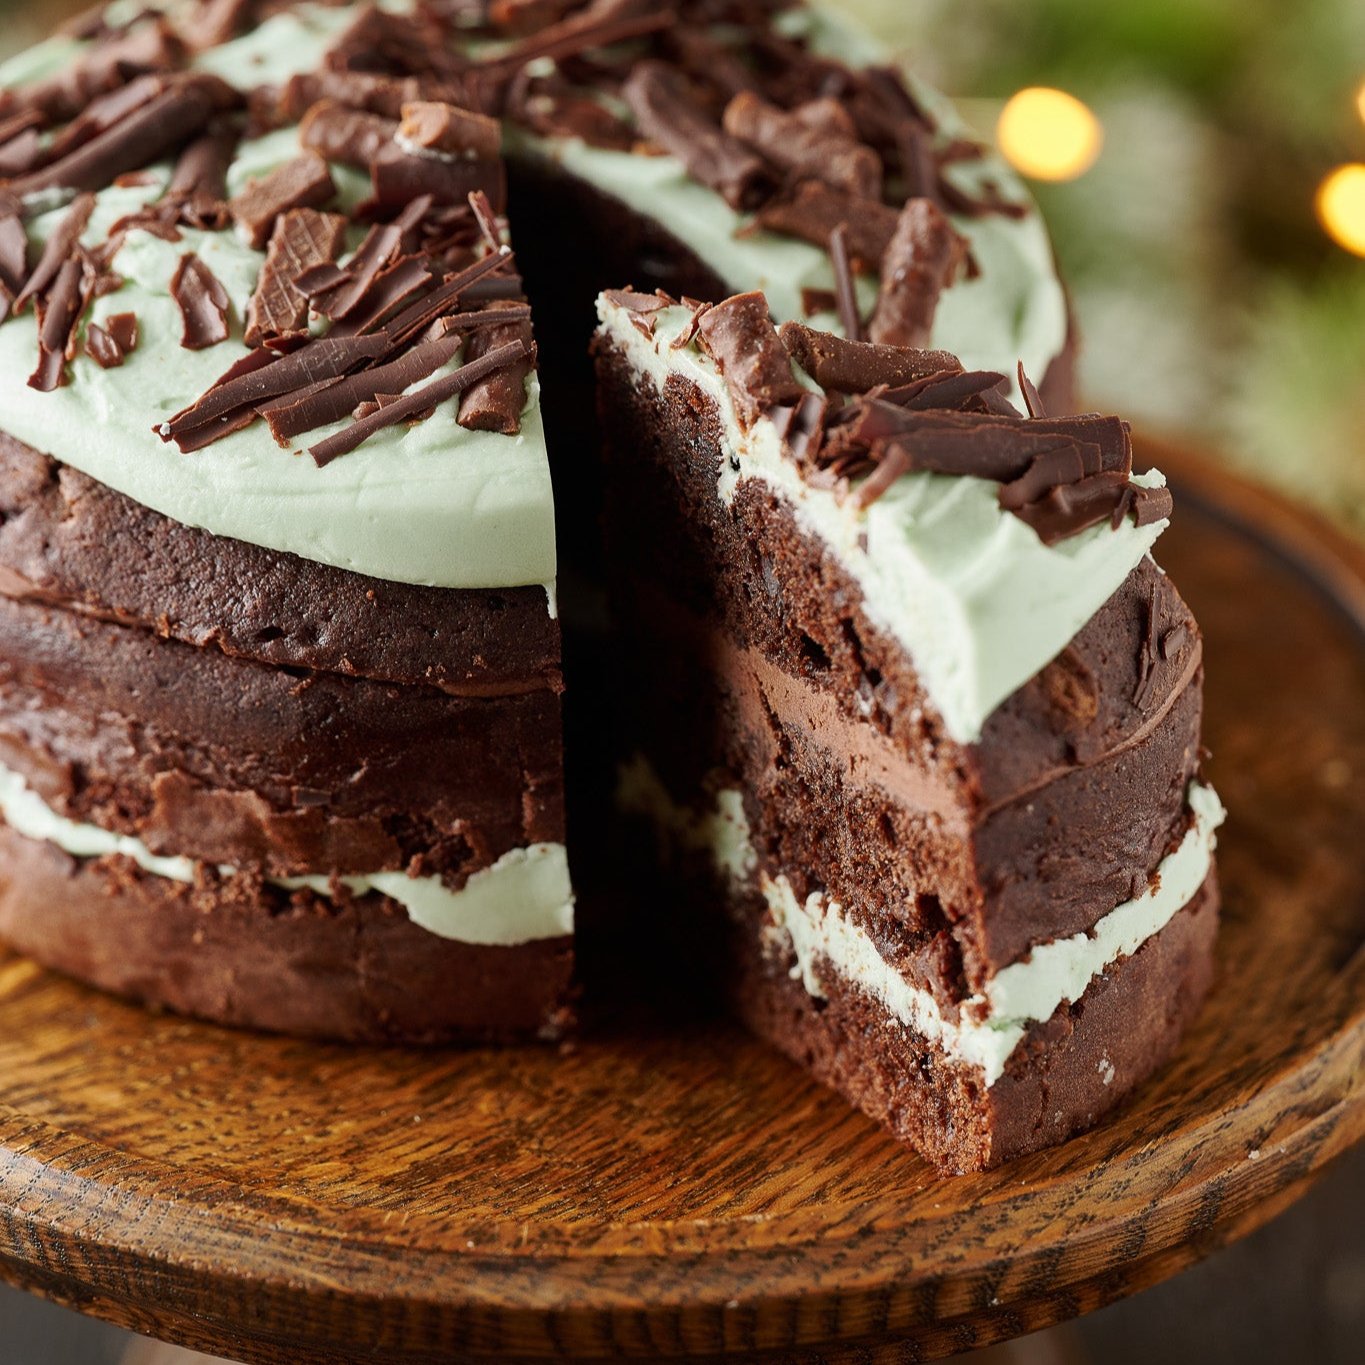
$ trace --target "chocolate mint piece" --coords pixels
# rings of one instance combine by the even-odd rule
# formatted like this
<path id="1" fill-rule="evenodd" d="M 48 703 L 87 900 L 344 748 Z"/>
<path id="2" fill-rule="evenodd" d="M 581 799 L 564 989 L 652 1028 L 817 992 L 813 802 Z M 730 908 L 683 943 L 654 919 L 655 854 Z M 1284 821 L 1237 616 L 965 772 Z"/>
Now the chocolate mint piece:
<path id="1" fill-rule="evenodd" d="M 299 128 L 300 144 L 327 160 L 367 168 L 385 144 L 391 142 L 399 126 L 394 121 L 379 115 L 350 108 L 334 100 L 324 99 L 312 105 L 304 115 Z"/>
<path id="2" fill-rule="evenodd" d="M 17 314 L 23 312 L 28 302 L 45 291 L 76 247 L 93 211 L 95 198 L 92 193 L 84 192 L 74 198 L 66 214 L 48 239 L 32 272 L 14 300 L 13 311 Z"/>
<path id="3" fill-rule="evenodd" d="M 355 449 L 377 431 L 437 406 L 503 366 L 519 360 L 522 355 L 521 343 L 510 343 L 492 351 L 446 376 L 437 379 L 383 407 L 309 449 L 309 453 L 320 467 Z"/>
<path id="4" fill-rule="evenodd" d="M 736 95 L 725 108 L 723 123 L 726 133 L 755 148 L 770 161 L 801 178 L 817 179 L 855 197 L 881 199 L 883 172 L 881 161 L 874 149 L 849 137 L 833 134 L 812 126 L 806 119 L 778 108 L 748 90 Z"/>
<path id="5" fill-rule="evenodd" d="M 252 346 L 307 330 L 308 301 L 295 285 L 297 277 L 310 267 L 335 260 L 343 245 L 347 220 L 341 215 L 320 213 L 310 208 L 288 210 L 277 218 L 268 246 L 265 261 L 247 309 L 245 342 Z"/>
<path id="6" fill-rule="evenodd" d="M 229 333 L 227 318 L 229 300 L 226 290 L 199 257 L 192 252 L 182 256 L 170 283 L 170 291 L 181 313 L 183 322 L 182 345 L 191 350 L 205 349 L 226 339 Z"/>
<path id="7" fill-rule="evenodd" d="M 214 114 L 236 102 L 238 96 L 223 82 L 206 74 L 164 78 L 170 83 L 162 92 L 61 159 L 14 181 L 9 187 L 12 193 L 24 196 L 45 188 L 60 186 L 78 189 L 100 189 L 110 184 L 119 173 L 146 166 L 196 134 Z"/>
<path id="8" fill-rule="evenodd" d="M 734 209 L 753 209 L 770 190 L 772 179 L 762 159 L 714 124 L 688 90 L 686 82 L 675 70 L 656 60 L 636 63 L 621 92 L 635 116 L 642 133 L 681 161 L 694 178 L 718 191 Z"/>
<path id="9" fill-rule="evenodd" d="M 397 210 L 419 196 L 429 196 L 435 205 L 466 205 L 470 192 L 483 191 L 500 212 L 506 197 L 504 170 L 500 160 L 452 159 L 425 154 L 410 154 L 395 142 L 381 148 L 370 165 L 374 191 L 374 204 L 381 210 Z"/>
<path id="10" fill-rule="evenodd" d="M 879 385 L 898 386 L 944 372 L 961 373 L 961 363 L 948 352 L 895 347 L 844 339 L 794 322 L 787 322 L 779 330 L 780 339 L 798 365 L 822 388 L 844 393 L 864 393 Z"/>
<path id="11" fill-rule="evenodd" d="M 229 210 L 245 240 L 258 250 L 267 243 L 277 216 L 290 209 L 321 206 L 334 196 L 335 188 L 327 163 L 314 152 L 306 152 L 280 166 L 262 178 L 249 180 L 246 187 L 229 201 Z"/>
<path id="12" fill-rule="evenodd" d="M 135 314 L 129 312 L 111 315 L 105 319 L 103 324 L 91 322 L 86 327 L 85 343 L 87 352 L 101 367 L 107 369 L 122 365 L 126 355 L 136 348 L 138 337 L 138 322 Z"/>
<path id="13" fill-rule="evenodd" d="M 927 198 L 909 199 L 900 213 L 897 227 L 881 264 L 879 295 L 870 326 L 870 337 L 876 343 L 903 346 L 924 346 L 928 343 L 940 293 L 954 281 L 967 256 L 967 245 L 940 209 Z"/>
<path id="14" fill-rule="evenodd" d="M 492 161 L 500 157 L 501 129 L 496 119 L 443 102 L 416 101 L 404 105 L 398 132 L 399 142 L 409 151 L 418 149 L 442 155 Z"/>
<path id="15" fill-rule="evenodd" d="M 797 404 L 805 391 L 793 374 L 791 357 L 783 346 L 769 315 L 767 303 L 762 293 L 752 292 L 732 297 L 707 309 L 698 322 L 698 335 L 716 361 L 739 414 L 747 424 L 776 406 Z"/>
<path id="16" fill-rule="evenodd" d="M 849 196 L 820 181 L 803 179 L 790 191 L 764 204 L 758 211 L 755 222 L 760 227 L 800 238 L 823 248 L 827 246 L 831 233 L 842 224 L 847 225 L 849 254 L 854 268 L 864 273 L 876 274 L 897 227 L 897 211 L 880 201 Z"/>
<path id="17" fill-rule="evenodd" d="M 523 352 L 521 357 L 496 369 L 466 389 L 461 398 L 457 420 L 462 427 L 511 434 L 519 432 L 521 414 L 526 402 L 525 380 L 534 367 L 536 353 L 529 316 L 511 320 L 512 309 L 493 308 L 489 312 L 507 311 L 510 320 L 480 329 L 471 335 L 465 354 L 466 362 L 475 361 L 512 343 L 520 345 Z"/>
<path id="18" fill-rule="evenodd" d="M 39 358 L 37 368 L 27 381 L 29 386 L 40 391 L 50 391 L 66 383 L 66 362 L 72 354 L 76 324 L 89 299 L 93 271 L 77 256 L 71 256 L 61 265 L 51 286 L 39 299 L 37 307 Z"/>

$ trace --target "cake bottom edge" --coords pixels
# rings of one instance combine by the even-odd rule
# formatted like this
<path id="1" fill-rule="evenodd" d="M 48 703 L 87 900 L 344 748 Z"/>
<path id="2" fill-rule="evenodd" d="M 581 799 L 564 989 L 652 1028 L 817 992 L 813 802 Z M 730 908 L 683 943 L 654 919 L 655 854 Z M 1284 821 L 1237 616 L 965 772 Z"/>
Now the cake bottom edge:
<path id="1" fill-rule="evenodd" d="M 210 886 L 152 875 L 124 857 L 78 858 L 0 823 L 0 940 L 46 968 L 138 1003 L 220 1024 L 348 1043 L 437 1045 L 559 1039 L 575 1025 L 573 937 L 564 934 L 515 944 L 468 943 L 430 933 L 412 922 L 400 906 L 379 894 L 333 899 L 304 890 L 288 895 L 247 875 L 225 878 Z"/>

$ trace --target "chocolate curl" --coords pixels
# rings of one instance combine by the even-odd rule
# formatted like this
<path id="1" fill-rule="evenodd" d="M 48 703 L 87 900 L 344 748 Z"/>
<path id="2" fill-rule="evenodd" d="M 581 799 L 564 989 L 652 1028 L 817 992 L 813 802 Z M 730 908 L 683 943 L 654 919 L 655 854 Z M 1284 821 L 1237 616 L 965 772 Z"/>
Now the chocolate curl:
<path id="1" fill-rule="evenodd" d="M 493 161 L 500 157 L 501 129 L 496 119 L 443 102 L 417 101 L 403 105 L 402 118 L 397 133 L 399 144 L 409 151 L 420 151 L 444 156 Z"/>
<path id="2" fill-rule="evenodd" d="M 880 158 L 872 148 L 849 137 L 832 134 L 811 126 L 806 119 L 778 108 L 748 90 L 735 96 L 724 110 L 723 125 L 726 132 L 760 151 L 768 160 L 802 178 L 822 181 L 845 193 L 858 198 L 881 199 L 883 172 Z"/>
<path id="3" fill-rule="evenodd" d="M 293 76 L 284 86 L 279 97 L 279 113 L 284 122 L 297 122 L 319 101 L 330 100 L 347 107 L 398 120 L 404 104 L 425 100 L 454 100 L 459 93 L 453 86 L 430 77 L 415 76 L 397 77 L 362 71 L 322 70 Z"/>
<path id="4" fill-rule="evenodd" d="M 40 391 L 50 391 L 66 383 L 66 363 L 73 353 L 76 324 L 90 298 L 93 272 L 87 263 L 74 254 L 62 263 L 50 288 L 39 300 L 37 308 L 39 358 L 37 368 L 27 381 L 29 386 Z"/>
<path id="5" fill-rule="evenodd" d="M 910 199 L 901 211 L 896 230 L 882 263 L 880 291 L 869 329 L 872 341 L 883 344 L 922 347 L 928 343 L 940 293 L 954 281 L 967 258 L 967 244 L 940 209 L 927 198 Z"/>
<path id="6" fill-rule="evenodd" d="M 39 165 L 46 155 L 41 136 L 37 128 L 28 127 L 0 145 L 0 178 L 11 179 L 25 175 Z"/>
<path id="7" fill-rule="evenodd" d="M 947 352 L 895 347 L 843 338 L 813 329 L 801 323 L 787 322 L 779 330 L 780 341 L 802 370 L 825 390 L 851 394 L 865 393 L 878 386 L 900 386 L 945 372 L 960 373 L 963 368 L 956 357 Z"/>
<path id="8" fill-rule="evenodd" d="M 229 333 L 227 319 L 229 300 L 226 290 L 205 264 L 194 253 L 185 253 L 181 258 L 170 284 L 170 291 L 181 313 L 183 322 L 182 345 L 189 350 L 205 349 L 226 339 Z"/>
<path id="9" fill-rule="evenodd" d="M 250 180 L 244 189 L 229 202 L 228 208 L 243 238 L 252 246 L 258 249 L 266 245 L 277 217 L 288 210 L 303 207 L 319 207 L 335 196 L 335 186 L 326 162 L 314 152 L 307 152 L 278 167 L 263 178 Z"/>
<path id="10" fill-rule="evenodd" d="M 504 366 L 520 359 L 523 353 L 520 343 L 510 343 L 491 351 L 450 374 L 432 381 L 410 394 L 398 398 L 309 449 L 310 454 L 318 465 L 322 466 L 355 449 L 377 431 L 432 409 Z"/>
<path id="11" fill-rule="evenodd" d="M 769 315 L 766 299 L 758 291 L 731 297 L 705 311 L 698 321 L 698 336 L 715 359 L 741 418 L 748 424 L 775 407 L 795 405 L 806 392 L 793 374 L 791 357 L 784 348 Z"/>
<path id="12" fill-rule="evenodd" d="M 59 161 L 78 147 L 111 128 L 166 89 L 166 81 L 164 76 L 145 75 L 94 99 L 78 117 L 70 122 L 52 141 L 48 147 L 46 159 L 53 162 Z"/>
<path id="13" fill-rule="evenodd" d="M 27 239 L 23 221 L 21 203 L 0 190 L 0 323 L 7 318 L 28 274 L 27 259 Z"/>
<path id="14" fill-rule="evenodd" d="M 528 36 L 503 55 L 484 64 L 484 70 L 495 76 L 508 76 L 538 58 L 551 58 L 561 62 L 584 52 L 648 34 L 675 24 L 678 18 L 670 7 L 658 8 L 648 0 L 594 0 L 583 10 Z"/>
<path id="15" fill-rule="evenodd" d="M 212 76 L 193 75 L 173 78 L 173 84 L 109 128 L 55 162 L 18 179 L 9 186 L 11 192 L 22 197 L 55 186 L 84 190 L 104 188 L 123 172 L 144 167 L 195 135 L 215 114 L 235 103 L 238 97 L 225 83 Z"/>
<path id="16" fill-rule="evenodd" d="M 577 6 L 580 0 L 492 0 L 488 9 L 489 24 L 501 31 L 511 33 L 525 33 L 532 32 L 559 21 Z"/>
<path id="17" fill-rule="evenodd" d="M 397 123 L 382 116 L 350 108 L 334 100 L 324 99 L 311 106 L 303 117 L 299 130 L 300 145 L 328 160 L 365 168 L 393 138 L 398 128 Z"/>
<path id="18" fill-rule="evenodd" d="M 250 21 L 256 18 L 259 0 L 203 0 L 195 13 L 187 19 L 184 30 L 191 46 L 200 51 L 225 43 L 246 29 Z"/>
<path id="19" fill-rule="evenodd" d="M 13 313 L 22 313 L 29 301 L 43 293 L 55 278 L 76 247 L 93 211 L 95 200 L 93 193 L 85 192 L 76 196 L 64 217 L 50 236 L 32 272 L 14 300 Z"/>
<path id="20" fill-rule="evenodd" d="M 495 370 L 466 389 L 461 399 L 457 418 L 459 425 L 468 429 L 514 434 L 519 431 L 521 414 L 526 402 L 526 379 L 535 366 L 536 352 L 529 316 L 483 328 L 471 335 L 465 355 L 467 361 L 476 360 L 514 342 L 522 348 L 521 357 Z"/>
<path id="21" fill-rule="evenodd" d="M 226 177 L 237 146 L 238 136 L 234 129 L 222 125 L 201 135 L 188 144 L 177 159 L 166 193 L 168 197 L 182 197 L 194 201 L 202 200 L 223 201 L 226 196 Z"/>
<path id="22" fill-rule="evenodd" d="M 791 110 L 790 115 L 805 127 L 829 137 L 840 138 L 856 142 L 858 138 L 856 126 L 851 116 L 838 100 L 827 96 L 806 101 Z"/>
<path id="23" fill-rule="evenodd" d="M 1044 405 L 1036 387 L 1026 374 L 1022 360 L 1017 365 L 1017 377 L 1020 390 L 1023 396 L 1029 418 L 1041 418 L 1046 416 Z"/>
<path id="24" fill-rule="evenodd" d="M 690 93 L 685 81 L 671 68 L 658 61 L 637 62 L 621 91 L 644 135 L 683 162 L 691 176 L 721 193 L 732 209 L 754 209 L 771 187 L 771 177 L 763 161 L 744 145 L 715 125 Z"/>
<path id="25" fill-rule="evenodd" d="M 858 341 L 863 339 L 863 324 L 857 301 L 855 285 L 847 244 L 848 230 L 846 224 L 840 224 L 830 236 L 829 249 L 836 287 L 835 292 L 838 311 L 845 334 L 850 340 Z"/>
<path id="26" fill-rule="evenodd" d="M 308 300 L 294 284 L 298 277 L 311 267 L 335 260 L 343 245 L 347 220 L 337 214 L 324 214 L 309 208 L 288 210 L 276 219 L 259 279 L 248 305 L 244 340 L 254 346 L 304 332 L 307 328 Z"/>
<path id="27" fill-rule="evenodd" d="M 848 248 L 853 268 L 861 273 L 876 274 L 896 231 L 897 211 L 878 200 L 852 197 L 836 190 L 822 181 L 802 180 L 790 191 L 771 200 L 760 208 L 754 220 L 757 226 L 796 237 L 824 248 L 834 230 L 844 223 L 848 230 Z"/>

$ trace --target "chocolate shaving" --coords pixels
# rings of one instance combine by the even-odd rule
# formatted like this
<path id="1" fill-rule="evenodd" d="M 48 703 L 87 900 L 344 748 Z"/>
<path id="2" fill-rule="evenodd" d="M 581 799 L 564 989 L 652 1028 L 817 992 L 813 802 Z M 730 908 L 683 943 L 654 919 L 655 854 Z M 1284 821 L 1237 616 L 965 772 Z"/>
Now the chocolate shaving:
<path id="1" fill-rule="evenodd" d="M 375 276 L 332 330 L 331 335 L 339 336 L 360 334 L 373 330 L 395 310 L 429 287 L 432 278 L 430 264 L 423 258 L 412 256 L 402 258 Z"/>
<path id="2" fill-rule="evenodd" d="M 530 320 L 525 316 L 482 328 L 471 336 L 465 354 L 466 362 L 473 362 L 514 342 L 523 349 L 521 357 L 494 370 L 468 387 L 461 396 L 457 418 L 459 425 L 468 429 L 514 434 L 519 431 L 521 414 L 526 402 L 525 380 L 535 366 L 536 353 Z M 505 312 L 511 315 L 512 309 L 492 309 L 492 313 Z"/>
<path id="3" fill-rule="evenodd" d="M 634 66 L 621 91 L 646 136 L 683 162 L 692 177 L 718 191 L 733 209 L 755 208 L 771 188 L 772 179 L 762 159 L 713 123 L 689 92 L 684 80 L 675 70 L 658 61 L 643 61 Z"/>
<path id="4" fill-rule="evenodd" d="M 699 338 L 716 361 L 739 414 L 747 424 L 776 406 L 797 404 L 805 391 L 792 372 L 792 362 L 769 316 L 767 301 L 759 291 L 734 296 L 706 310 L 698 322 Z"/>
<path id="5" fill-rule="evenodd" d="M 940 209 L 931 200 L 919 198 L 907 201 L 899 216 L 897 227 L 882 262 L 879 295 L 870 326 L 870 338 L 877 343 L 904 346 L 925 346 L 929 340 L 940 293 L 954 281 L 967 255 L 967 245 Z"/>
<path id="6" fill-rule="evenodd" d="M 1042 418 L 1046 416 L 1045 408 L 1037 389 L 1025 372 L 1022 360 L 1017 365 L 1017 376 L 1019 387 L 1024 399 L 1028 416 L 1032 418 Z"/>
<path id="7" fill-rule="evenodd" d="M 0 178 L 11 179 L 25 175 L 34 169 L 46 156 L 40 132 L 30 126 L 0 145 Z"/>
<path id="8" fill-rule="evenodd" d="M 848 112 L 836 99 L 826 96 L 805 101 L 791 110 L 790 115 L 806 128 L 832 138 L 840 138 L 856 142 L 858 138 L 856 126 Z"/>
<path id="9" fill-rule="evenodd" d="M 66 214 L 50 236 L 32 272 L 14 300 L 13 312 L 17 314 L 23 312 L 28 302 L 43 293 L 56 277 L 63 264 L 69 259 L 88 223 L 96 202 L 93 193 L 85 192 L 75 196 Z"/>
<path id="10" fill-rule="evenodd" d="M 727 104 L 722 121 L 725 132 L 758 150 L 769 161 L 800 178 L 820 180 L 853 197 L 876 199 L 881 198 L 883 173 L 881 161 L 874 149 L 848 136 L 830 132 L 795 113 L 785 112 L 748 90 L 738 94 Z"/>
<path id="11" fill-rule="evenodd" d="M 99 134 L 113 127 L 166 89 L 166 80 L 163 76 L 144 75 L 95 99 L 53 139 L 47 151 L 47 160 L 57 162 Z"/>
<path id="12" fill-rule="evenodd" d="M 400 119 L 403 105 L 422 100 L 454 100 L 458 93 L 455 88 L 434 78 L 421 76 L 397 77 L 361 71 L 322 70 L 293 76 L 284 86 L 279 98 L 279 115 L 284 122 L 298 122 L 313 105 L 323 100 L 331 100 L 350 108 L 380 115 L 395 121 Z"/>
<path id="13" fill-rule="evenodd" d="M 184 148 L 177 160 L 164 199 L 176 204 L 178 221 L 203 230 L 218 230 L 226 226 L 229 216 L 226 200 L 226 176 L 239 140 L 236 129 L 221 124 L 197 137 Z"/>
<path id="14" fill-rule="evenodd" d="M 392 140 L 398 129 L 397 122 L 379 115 L 350 108 L 334 100 L 324 99 L 312 105 L 304 115 L 299 128 L 300 145 L 329 160 L 367 168 L 383 147 Z"/>
<path id="15" fill-rule="evenodd" d="M 502 233 L 498 219 L 486 195 L 480 191 L 472 191 L 469 196 L 469 204 L 485 243 L 490 250 L 497 251 L 503 244 Z"/>
<path id="16" fill-rule="evenodd" d="M 823 389 L 844 393 L 864 393 L 879 385 L 897 386 L 945 372 L 961 373 L 961 363 L 948 352 L 911 349 L 850 340 L 815 330 L 801 323 L 787 322 L 779 329 L 780 339 L 794 360 Z"/>
<path id="17" fill-rule="evenodd" d="M 277 216 L 291 209 L 320 206 L 335 196 L 335 187 L 326 161 L 314 152 L 307 152 L 280 166 L 262 178 L 249 180 L 246 187 L 229 201 L 228 208 L 245 240 L 257 249 L 266 246 Z"/>
<path id="18" fill-rule="evenodd" d="M 78 255 L 72 255 L 61 264 L 50 288 L 40 297 L 37 307 L 39 358 L 37 368 L 27 381 L 29 386 L 40 391 L 50 391 L 66 383 L 66 363 L 73 353 L 76 323 L 89 300 L 92 270 Z"/>
<path id="19" fill-rule="evenodd" d="M 670 7 L 657 8 L 646 0 L 594 0 L 580 12 L 543 28 L 512 47 L 509 51 L 485 64 L 485 70 L 500 75 L 509 74 L 540 58 L 566 59 L 592 49 L 605 47 L 677 24 L 677 17 Z"/>
<path id="20" fill-rule="evenodd" d="M 803 180 L 790 191 L 771 200 L 758 210 L 755 220 L 757 226 L 796 237 L 824 248 L 834 230 L 842 224 L 847 226 L 849 254 L 853 268 L 862 273 L 877 273 L 897 228 L 898 216 L 895 210 L 877 200 L 856 198 L 838 191 L 821 181 Z"/>
<path id="21" fill-rule="evenodd" d="M 174 78 L 174 83 L 125 117 L 58 160 L 12 182 L 10 191 L 23 197 L 43 189 L 59 186 L 83 190 L 104 188 L 121 172 L 144 167 L 195 135 L 214 114 L 236 102 L 237 96 L 223 81 L 202 74 Z"/>
<path id="22" fill-rule="evenodd" d="M 91 322 L 86 326 L 85 343 L 87 352 L 104 370 L 122 365 L 127 354 L 136 348 L 138 337 L 138 323 L 135 313 L 121 313 L 108 316 L 102 324 Z"/>
<path id="23" fill-rule="evenodd" d="M 260 0 L 203 0 L 186 25 L 186 34 L 194 48 L 203 50 L 223 44 L 245 30 L 257 17 Z"/>
<path id="24" fill-rule="evenodd" d="M 7 319 L 28 274 L 27 257 L 27 240 L 20 202 L 0 189 L 0 323 Z"/>
<path id="25" fill-rule="evenodd" d="M 835 297 L 840 318 L 846 337 L 858 342 L 863 339 L 863 324 L 857 301 L 855 285 L 847 244 L 848 232 L 847 225 L 841 223 L 830 236 L 829 249 L 835 280 Z"/>
<path id="26" fill-rule="evenodd" d="M 886 389 L 880 395 L 882 400 L 905 408 L 922 410 L 959 408 L 969 401 L 996 390 L 1006 382 L 1004 374 L 988 371 L 955 372 L 949 371 L 935 373 L 905 385 Z"/>
<path id="27" fill-rule="evenodd" d="M 520 359 L 524 351 L 518 341 L 497 348 L 446 376 L 437 379 L 354 422 L 342 431 L 309 448 L 309 453 L 321 467 L 355 449 L 377 431 L 435 407 L 502 367 Z"/>
<path id="28" fill-rule="evenodd" d="M 419 149 L 436 154 L 492 161 L 500 157 L 501 129 L 497 120 L 444 102 L 416 101 L 404 105 L 398 132 L 399 141 L 408 150 Z"/>
<path id="29" fill-rule="evenodd" d="M 671 299 L 662 293 L 644 294 L 631 290 L 610 289 L 603 292 L 603 297 L 609 302 L 628 311 L 633 326 L 644 336 L 653 337 L 655 322 L 654 315 L 672 303 Z"/>
<path id="30" fill-rule="evenodd" d="M 296 287 L 295 280 L 310 267 L 335 260 L 344 242 L 346 218 L 335 214 L 324 214 L 308 207 L 288 211 L 277 217 L 257 285 L 248 304 L 244 339 L 248 345 L 255 346 L 307 330 L 308 300 Z"/>
<path id="31" fill-rule="evenodd" d="M 170 291 L 182 315 L 183 327 L 181 343 L 187 350 L 202 350 L 227 339 L 229 332 L 227 319 L 229 300 L 226 290 L 199 257 L 193 253 L 185 253 L 181 258 L 170 283 Z"/>

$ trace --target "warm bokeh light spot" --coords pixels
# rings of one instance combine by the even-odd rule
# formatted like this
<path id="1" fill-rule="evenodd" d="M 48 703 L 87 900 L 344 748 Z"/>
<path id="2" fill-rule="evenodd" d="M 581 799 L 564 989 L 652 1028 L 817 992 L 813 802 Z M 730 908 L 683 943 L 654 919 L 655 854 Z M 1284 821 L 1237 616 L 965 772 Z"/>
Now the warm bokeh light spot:
<path id="1" fill-rule="evenodd" d="M 1319 186 L 1316 197 L 1316 210 L 1323 227 L 1335 242 L 1353 253 L 1365 257 L 1365 164 L 1354 163 L 1341 166 L 1329 173 Z"/>
<path id="2" fill-rule="evenodd" d="M 1356 93 L 1356 105 L 1362 121 L 1365 121 L 1365 82 L 1363 80 Z"/>
<path id="3" fill-rule="evenodd" d="M 1074 179 L 1089 169 L 1100 153 L 1104 133 L 1097 117 L 1083 102 L 1061 90 L 1044 87 L 1030 87 L 1017 92 L 1004 106 L 997 125 L 997 141 L 1004 156 L 1021 174 L 1038 179 L 1058 181 Z"/>

